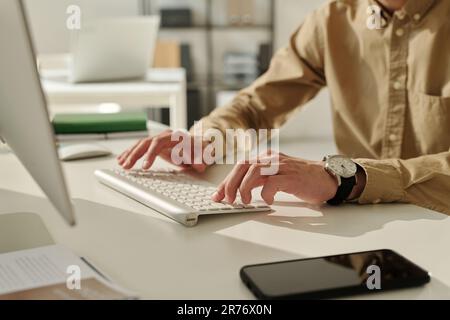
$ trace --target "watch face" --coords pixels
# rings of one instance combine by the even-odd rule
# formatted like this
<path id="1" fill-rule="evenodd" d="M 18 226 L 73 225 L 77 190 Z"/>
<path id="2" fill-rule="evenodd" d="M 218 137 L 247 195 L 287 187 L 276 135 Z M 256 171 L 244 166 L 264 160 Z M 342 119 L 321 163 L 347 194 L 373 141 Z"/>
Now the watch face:
<path id="1" fill-rule="evenodd" d="M 341 156 L 333 156 L 328 159 L 326 163 L 327 168 L 337 175 L 341 176 L 342 177 L 347 178 L 351 177 L 355 175 L 357 171 L 357 167 L 355 163 L 351 160 L 348 158 Z"/>

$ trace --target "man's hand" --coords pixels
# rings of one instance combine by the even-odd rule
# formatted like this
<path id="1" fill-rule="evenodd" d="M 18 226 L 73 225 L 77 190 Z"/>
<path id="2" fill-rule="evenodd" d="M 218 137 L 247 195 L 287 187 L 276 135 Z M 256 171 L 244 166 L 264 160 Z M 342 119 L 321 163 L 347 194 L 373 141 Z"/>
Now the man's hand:
<path id="1" fill-rule="evenodd" d="M 142 169 L 147 170 L 152 166 L 157 156 L 159 156 L 169 162 L 174 164 L 172 157 L 172 150 L 180 141 L 178 140 L 172 141 L 173 131 L 171 130 L 167 130 L 153 137 L 150 137 L 139 140 L 135 145 L 125 151 L 117 157 L 118 164 L 122 166 L 125 169 L 131 169 L 140 158 L 144 157 Z M 195 163 L 194 158 L 194 138 L 187 133 L 184 133 L 186 139 L 191 139 L 191 143 L 190 154 L 182 155 L 184 159 L 188 159 L 190 164 L 185 164 L 184 167 L 190 167 L 199 172 L 205 171 L 207 165 L 203 163 Z M 202 149 L 206 144 L 202 143 Z"/>
<path id="2" fill-rule="evenodd" d="M 336 179 L 326 172 L 322 161 L 310 161 L 298 158 L 290 157 L 280 153 L 275 155 L 263 156 L 257 164 L 252 161 L 248 161 L 237 164 L 223 182 L 219 186 L 217 192 L 213 195 L 212 199 L 218 202 L 223 200 L 231 204 L 235 201 L 238 190 L 241 196 L 242 202 L 246 204 L 250 203 L 252 199 L 251 191 L 257 187 L 263 186 L 261 193 L 263 200 L 269 204 L 273 203 L 275 194 L 280 191 L 291 194 L 309 203 L 318 204 L 328 200 L 335 196 L 338 187 Z M 273 175 L 265 175 L 261 174 L 261 169 L 270 165 L 278 165 L 278 172 Z M 278 159 L 278 163 L 269 163 L 274 159 Z"/>

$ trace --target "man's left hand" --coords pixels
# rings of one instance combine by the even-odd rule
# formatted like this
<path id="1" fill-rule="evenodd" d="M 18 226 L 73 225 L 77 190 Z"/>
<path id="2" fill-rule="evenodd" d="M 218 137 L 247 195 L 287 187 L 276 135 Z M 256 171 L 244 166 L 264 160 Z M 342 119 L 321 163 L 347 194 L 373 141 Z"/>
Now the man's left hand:
<path id="1" fill-rule="evenodd" d="M 254 161 L 245 161 L 237 164 L 223 182 L 219 185 L 218 189 L 212 197 L 213 200 L 219 202 L 223 200 L 228 203 L 233 203 L 236 199 L 237 191 L 239 190 L 242 202 L 246 204 L 250 203 L 252 199 L 252 189 L 262 186 L 261 197 L 268 204 L 272 204 L 276 193 L 280 191 L 291 194 L 307 202 L 315 204 L 322 203 L 334 197 L 338 189 L 337 179 L 329 174 L 324 168 L 324 162 L 320 161 L 311 161 L 288 156 L 281 153 L 276 153 L 260 158 L 258 162 Z M 278 166 L 277 172 L 272 175 L 264 175 L 261 169 L 276 165 Z M 270 162 L 277 161 L 277 163 Z"/>

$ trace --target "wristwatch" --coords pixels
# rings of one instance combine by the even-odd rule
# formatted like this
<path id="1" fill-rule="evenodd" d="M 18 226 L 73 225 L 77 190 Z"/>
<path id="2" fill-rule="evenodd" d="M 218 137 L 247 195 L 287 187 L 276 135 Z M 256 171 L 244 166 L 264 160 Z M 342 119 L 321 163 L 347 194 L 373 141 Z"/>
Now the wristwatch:
<path id="1" fill-rule="evenodd" d="M 351 193 L 356 182 L 357 164 L 350 159 L 344 156 L 338 155 L 329 155 L 322 158 L 325 163 L 325 170 L 330 174 L 337 179 L 338 184 L 338 188 L 336 193 L 334 197 L 326 202 L 329 204 L 332 205 L 338 205 L 345 201 Z"/>

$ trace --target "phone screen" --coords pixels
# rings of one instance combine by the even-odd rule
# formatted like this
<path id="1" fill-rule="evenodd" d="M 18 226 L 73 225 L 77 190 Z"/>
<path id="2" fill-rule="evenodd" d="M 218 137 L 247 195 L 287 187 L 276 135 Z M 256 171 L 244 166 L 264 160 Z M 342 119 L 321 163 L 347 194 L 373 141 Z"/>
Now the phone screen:
<path id="1" fill-rule="evenodd" d="M 255 265 L 243 267 L 241 271 L 241 278 L 259 298 L 321 298 L 337 296 L 355 293 L 373 292 L 390 289 L 419 285 L 429 281 L 429 276 L 427 272 L 405 258 L 390 250 L 379 250 L 365 252 L 346 254 L 317 258 L 296 260 Z"/>

